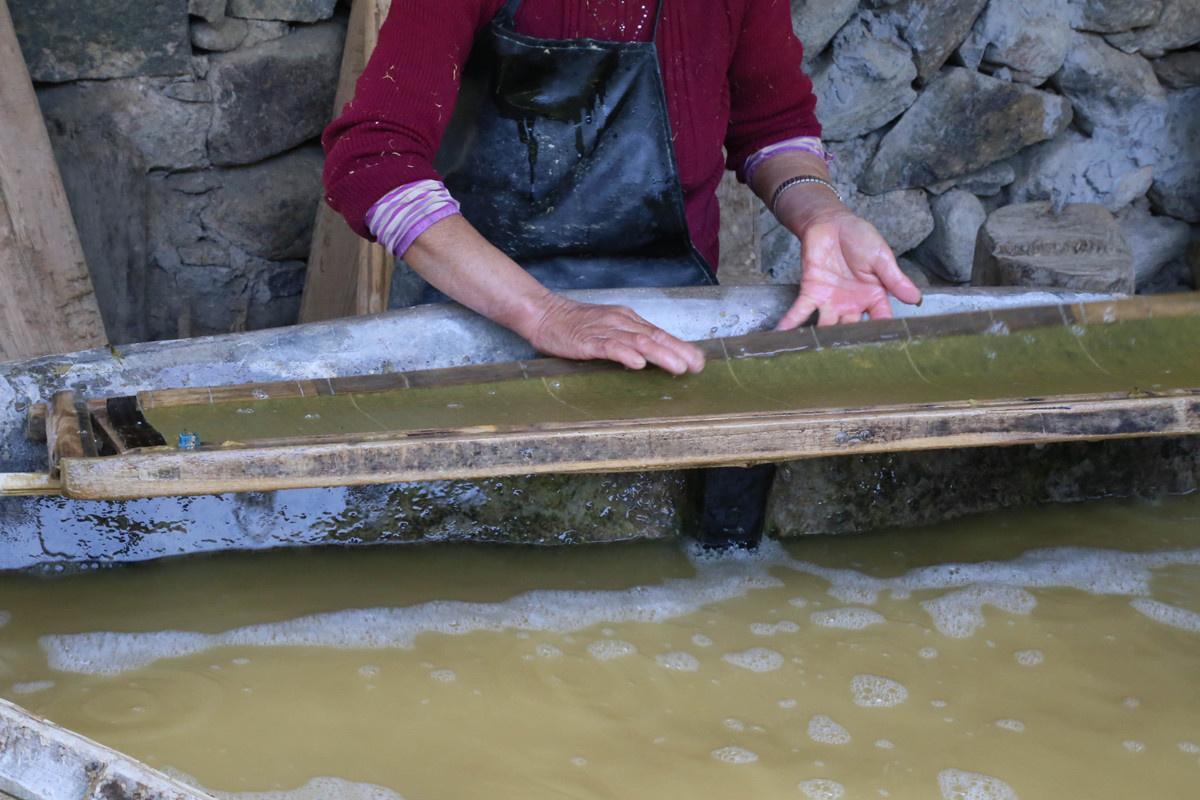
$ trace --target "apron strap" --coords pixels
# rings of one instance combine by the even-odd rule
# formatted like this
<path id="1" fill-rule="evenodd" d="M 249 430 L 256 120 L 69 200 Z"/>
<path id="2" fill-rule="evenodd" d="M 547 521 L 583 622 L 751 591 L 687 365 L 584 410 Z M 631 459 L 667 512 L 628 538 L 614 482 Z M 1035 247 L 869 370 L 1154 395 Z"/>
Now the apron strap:
<path id="1" fill-rule="evenodd" d="M 510 17 L 514 18 L 521 4 L 521 0 L 506 0 L 503 11 L 507 13 Z"/>

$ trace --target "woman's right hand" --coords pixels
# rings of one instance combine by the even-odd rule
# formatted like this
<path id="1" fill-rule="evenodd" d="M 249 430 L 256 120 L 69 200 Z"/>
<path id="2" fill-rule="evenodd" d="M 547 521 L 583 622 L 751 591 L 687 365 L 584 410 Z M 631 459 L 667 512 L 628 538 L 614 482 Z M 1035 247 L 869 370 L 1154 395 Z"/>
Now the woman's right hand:
<path id="1" fill-rule="evenodd" d="M 404 256 L 408 264 L 435 287 L 462 304 L 518 333 L 543 354 L 574 359 L 612 359 L 634 370 L 653 364 L 675 374 L 701 371 L 705 359 L 700 349 L 657 328 L 627 307 L 581 303 L 554 294 L 486 240 L 457 213 L 435 223 L 418 236 Z"/>
<path id="2" fill-rule="evenodd" d="M 539 304 L 539 311 L 534 318 L 524 322 L 516 329 L 539 351 L 549 355 L 575 359 L 606 359 L 618 362 L 631 369 L 641 369 L 652 363 L 676 375 L 700 372 L 705 362 L 704 354 L 695 346 L 675 337 L 648 322 L 630 309 L 624 306 L 581 303 L 548 292 Z"/>

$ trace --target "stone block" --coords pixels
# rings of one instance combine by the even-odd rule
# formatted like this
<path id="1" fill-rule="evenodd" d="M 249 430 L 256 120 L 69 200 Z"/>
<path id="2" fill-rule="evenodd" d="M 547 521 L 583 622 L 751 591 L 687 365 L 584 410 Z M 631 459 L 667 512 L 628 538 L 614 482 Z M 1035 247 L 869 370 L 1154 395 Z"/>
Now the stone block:
<path id="1" fill-rule="evenodd" d="M 779 468 L 768 505 L 767 532 L 775 536 L 854 533 L 941 522 L 995 509 L 1114 496 L 1155 498 L 1164 494 L 1182 494 L 1200 490 L 1200 436 L 930 451 L 894 454 L 847 455 L 790 462 Z"/>
<path id="2" fill-rule="evenodd" d="M 1018 203 L 1049 200 L 1060 206 L 1071 203 L 1097 203 L 1115 213 L 1146 193 L 1150 189 L 1155 176 L 1157 148 L 1142 146 L 1135 141 L 1109 130 L 1098 130 L 1090 138 L 1072 129 L 1057 138 L 1030 147 L 1009 161 L 1016 171 L 1016 179 L 1009 188 L 1010 201 Z"/>
<path id="3" fill-rule="evenodd" d="M 1186 260 L 1192 276 L 1192 284 L 1194 289 L 1200 290 L 1200 237 L 1192 241 L 1188 248 Z"/>
<path id="4" fill-rule="evenodd" d="M 1053 3 L 1030 3 L 1025 0 L 991 0 L 958 50 L 964 62 L 970 69 L 985 63 L 1008 68 L 1014 80 L 1032 85 L 1040 85 L 1060 68 L 1066 55 L 1073 32 L 1064 15 Z"/>
<path id="5" fill-rule="evenodd" d="M 921 189 L 898 190 L 875 196 L 860 194 L 847 197 L 847 201 L 857 214 L 873 224 L 897 255 L 910 251 L 926 239 L 935 228 L 928 195 Z"/>
<path id="6" fill-rule="evenodd" d="M 1187 89 L 1200 86 L 1200 51 L 1193 50 L 1171 53 L 1150 62 L 1161 85 L 1170 89 Z"/>
<path id="7" fill-rule="evenodd" d="M 213 122 L 209 137 L 209 152 L 214 163 L 224 165 L 248 164 L 281 153 L 318 136 L 332 115 L 345 29 L 341 23 L 324 23 L 294 31 L 287 36 L 249 49 L 213 55 L 208 76 L 214 95 Z"/>
<path id="8" fill-rule="evenodd" d="M 230 16 L 250 19 L 277 20 L 309 23 L 328 19 L 333 15 L 337 0 L 228 0 L 226 13 Z"/>
<path id="9" fill-rule="evenodd" d="M 864 192 L 877 195 L 894 189 L 926 186 L 971 173 L 1010 156 L 1028 145 L 1055 137 L 1067 128 L 1072 118 L 1071 105 L 1060 96 L 1019 84 L 1003 81 L 962 68 L 945 68 L 932 80 L 914 104 L 884 137 L 878 151 L 859 182 Z"/>
<path id="10" fill-rule="evenodd" d="M 911 87 L 917 75 L 910 47 L 900 40 L 894 29 L 872 16 L 863 15 L 843 28 L 833 41 L 832 57 L 820 60 L 811 73 L 819 106 L 824 139 L 830 141 L 854 139 L 877 129 L 899 116 L 917 99 L 917 92 Z"/>
<path id="11" fill-rule="evenodd" d="M 211 23 L 216 23 L 225 18 L 227 6 L 227 0 L 188 0 L 188 13 Z"/>
<path id="12" fill-rule="evenodd" d="M 1168 113 L 1166 131 L 1167 143 L 1157 164 L 1149 195 L 1157 211 L 1196 224 L 1200 224 L 1200 182 L 1197 178 L 1197 166 L 1200 162 L 1200 87 L 1167 93 Z"/>
<path id="13" fill-rule="evenodd" d="M 10 0 L 8 5 L 32 80 L 40 82 L 57 83 L 83 79 L 101 79 L 140 76 L 190 75 L 192 67 L 188 30 L 188 0 Z"/>
<path id="14" fill-rule="evenodd" d="M 1152 25 L 1157 19 L 1163 8 L 1163 0 L 1067 0 L 1067 9 L 1071 23 L 1076 29 L 1098 33 L 1120 33 Z"/>
<path id="15" fill-rule="evenodd" d="M 1077 33 L 1061 69 L 1053 78 L 1053 85 L 1073 104 L 1075 125 L 1087 135 L 1092 135 L 1097 127 L 1112 130 L 1125 137 L 1145 135 L 1147 129 L 1160 130 L 1167 114 L 1165 94 L 1149 62 L 1140 56 L 1127 54 L 1107 44 L 1101 37 Z"/>
<path id="16" fill-rule="evenodd" d="M 100 139 L 119 137 L 128 141 L 141 153 L 145 170 L 187 170 L 207 166 L 207 132 L 211 123 L 212 109 L 208 103 L 183 101 L 174 98 L 183 93 L 204 98 L 208 89 L 204 83 L 190 80 L 176 81 L 160 78 L 133 78 L 53 87 L 39 91 L 39 101 L 50 130 L 72 131 L 75 136 L 90 136 Z"/>
<path id="17" fill-rule="evenodd" d="M 934 198 L 930 204 L 934 223 L 932 232 L 917 250 L 918 260 L 939 276 L 952 283 L 967 283 L 971 278 L 975 248 L 978 232 L 988 216 L 983 204 L 975 195 L 963 190 L 952 190 Z"/>
<path id="18" fill-rule="evenodd" d="M 226 52 L 240 48 L 250 48 L 266 42 L 281 38 L 291 32 L 287 22 L 242 19 L 230 17 L 223 17 L 214 22 L 205 21 L 193 23 L 191 27 L 191 41 L 196 48 L 212 52 Z"/>
<path id="19" fill-rule="evenodd" d="M 1011 164 L 1000 162 L 986 167 L 976 172 L 954 178 L 934 184 L 928 188 L 933 194 L 941 194 L 954 189 L 960 189 L 971 193 L 979 197 L 991 197 L 997 195 L 1007 186 L 1013 183 L 1016 178 L 1015 172 Z"/>
<path id="20" fill-rule="evenodd" d="M 993 212 L 979 231 L 971 283 L 978 286 L 1012 286 L 1051 287 L 1085 291 L 1132 293 L 1134 289 L 1133 255 L 1114 216 L 1103 207 L 1093 204 L 1069 204 L 1057 215 L 1049 202 L 1008 205 Z"/>
<path id="21" fill-rule="evenodd" d="M 1108 41 L 1116 47 L 1127 52 L 1138 52 L 1149 58 L 1157 58 L 1172 50 L 1180 50 L 1200 42 L 1200 0 L 1165 0 L 1162 10 L 1152 25 L 1108 37 Z"/>
<path id="22" fill-rule="evenodd" d="M 986 4 L 988 0 L 903 0 L 889 7 L 904 38 L 912 48 L 919 77 L 926 81 L 937 73 L 963 41 Z"/>
<path id="23" fill-rule="evenodd" d="M 1144 290 L 1161 270 L 1174 262 L 1182 262 L 1191 238 L 1191 225 L 1170 217 L 1152 215 L 1145 200 L 1122 211 L 1118 216 L 1123 236 L 1133 253 L 1135 282 L 1138 291 Z"/>
<path id="24" fill-rule="evenodd" d="M 837 33 L 852 17 L 858 8 L 858 0 L 831 0 L 827 1 L 807 0 L 791 0 L 791 8 L 793 31 L 804 47 L 804 65 L 812 63 L 831 41 Z"/>
<path id="25" fill-rule="evenodd" d="M 199 215 L 202 225 L 252 256 L 275 261 L 307 258 L 317 209 L 322 197 L 321 173 L 324 157 L 319 145 L 309 145 L 254 165 L 217 171 L 215 179 L 219 184 L 206 194 L 206 206 Z"/>

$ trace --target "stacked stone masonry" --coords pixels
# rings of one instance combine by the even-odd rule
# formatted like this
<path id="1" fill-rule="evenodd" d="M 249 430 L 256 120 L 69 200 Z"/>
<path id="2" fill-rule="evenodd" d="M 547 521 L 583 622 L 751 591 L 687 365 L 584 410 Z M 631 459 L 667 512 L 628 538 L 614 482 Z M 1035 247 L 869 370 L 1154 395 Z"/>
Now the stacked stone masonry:
<path id="1" fill-rule="evenodd" d="M 1200 228 L 1200 0 L 791 0 L 795 30 L 804 43 L 839 189 L 857 211 L 877 225 L 921 285 L 962 284 L 977 276 L 1083 288 L 1163 292 L 1195 286 L 1187 254 Z M 320 185 L 319 132 L 332 114 L 348 0 L 8 0 L 24 53 L 36 84 L 113 343 L 285 325 L 295 321 Z M 800 246 L 765 210 L 760 218 L 763 279 L 785 283 L 798 281 Z M 1067 275 L 1053 269 L 997 270 L 988 266 L 1016 247 L 1057 253 L 1072 247 L 1062 236 L 1107 242 L 1103 248 L 1075 253 Z M 1076 204 L 1087 204 L 1063 224 L 1059 216 Z M 1018 231 L 1022 242 L 1003 240 L 1003 231 Z M 1009 222 L 991 220 L 1003 208 Z"/>

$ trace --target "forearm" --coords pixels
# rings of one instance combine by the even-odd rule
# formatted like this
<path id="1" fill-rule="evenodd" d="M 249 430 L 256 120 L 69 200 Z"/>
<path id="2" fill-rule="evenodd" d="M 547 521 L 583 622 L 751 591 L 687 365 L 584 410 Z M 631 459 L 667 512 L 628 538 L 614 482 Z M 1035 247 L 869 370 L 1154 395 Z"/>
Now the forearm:
<path id="1" fill-rule="evenodd" d="M 467 307 L 513 330 L 528 340 L 533 338 L 534 332 L 531 328 L 539 318 L 545 305 L 552 297 L 552 293 L 505 254 L 490 243 L 461 215 L 455 214 L 433 224 L 417 237 L 404 254 L 405 261 L 423 278 L 433 286 Z"/>
<path id="2" fill-rule="evenodd" d="M 819 217 L 834 213 L 852 213 L 829 187 L 814 182 L 798 184 L 784 191 L 773 209 L 781 223 L 796 235 L 801 236 L 804 230 Z M 779 153 L 764 161 L 754 172 L 751 188 L 770 209 L 777 188 L 792 177 L 809 176 L 832 182 L 825 161 L 815 154 L 799 151 Z"/>

